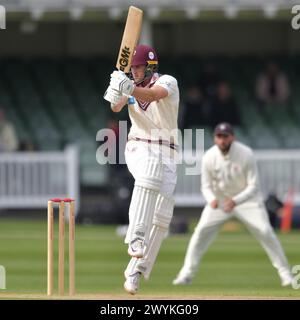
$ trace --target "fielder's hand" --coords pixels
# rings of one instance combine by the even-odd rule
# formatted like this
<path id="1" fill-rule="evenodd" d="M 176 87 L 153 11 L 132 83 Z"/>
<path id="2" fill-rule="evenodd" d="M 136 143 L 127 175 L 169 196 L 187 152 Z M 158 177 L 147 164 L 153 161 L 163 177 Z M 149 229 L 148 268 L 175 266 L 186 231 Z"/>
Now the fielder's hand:
<path id="1" fill-rule="evenodd" d="M 106 91 L 103 97 L 104 97 L 105 100 L 111 103 L 112 106 L 117 105 L 120 101 L 122 97 L 122 93 L 114 89 L 110 86 L 109 86 Z"/>
<path id="2" fill-rule="evenodd" d="M 115 71 L 111 74 L 110 87 L 113 89 L 119 91 L 124 94 L 127 95 L 131 95 L 133 91 L 134 87 L 134 85 L 132 81 L 126 76 L 124 72 L 120 71 Z"/>
<path id="3" fill-rule="evenodd" d="M 225 199 L 224 203 L 224 207 L 223 208 L 226 213 L 228 213 L 232 211 L 235 206 L 235 202 L 230 198 L 226 199 Z"/>
<path id="4" fill-rule="evenodd" d="M 216 200 L 213 200 L 210 204 L 211 208 L 216 209 L 218 208 L 218 200 L 214 199 Z"/>

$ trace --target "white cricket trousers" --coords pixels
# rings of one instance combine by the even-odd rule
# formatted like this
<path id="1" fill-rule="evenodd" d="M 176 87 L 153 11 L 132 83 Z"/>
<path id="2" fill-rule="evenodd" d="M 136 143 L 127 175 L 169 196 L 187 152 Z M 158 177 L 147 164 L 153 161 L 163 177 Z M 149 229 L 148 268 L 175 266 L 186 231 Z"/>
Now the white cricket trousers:
<path id="1" fill-rule="evenodd" d="M 145 142 L 141 141 L 136 141 L 132 140 L 127 142 L 125 152 L 125 158 L 128 169 L 136 180 L 141 169 L 146 162 L 149 157 L 155 157 L 161 160 L 163 164 L 163 178 L 160 190 L 160 194 L 166 197 L 172 197 L 176 186 L 177 178 L 177 172 L 176 161 L 169 158 L 162 152 L 163 148 L 167 148 L 169 147 L 159 145 L 149 144 Z"/>
<path id="2" fill-rule="evenodd" d="M 193 277 L 197 271 L 202 257 L 216 236 L 221 226 L 228 220 L 234 217 L 241 221 L 260 243 L 266 252 L 273 265 L 278 271 L 280 273 L 289 270 L 289 266 L 281 245 L 277 238 L 271 225 L 270 224 L 268 216 L 263 204 L 246 202 L 240 205 L 237 205 L 231 213 L 226 213 L 220 209 L 212 209 L 208 204 L 204 209 L 198 223 L 190 240 L 186 254 L 183 266 L 179 274 L 183 277 Z"/>

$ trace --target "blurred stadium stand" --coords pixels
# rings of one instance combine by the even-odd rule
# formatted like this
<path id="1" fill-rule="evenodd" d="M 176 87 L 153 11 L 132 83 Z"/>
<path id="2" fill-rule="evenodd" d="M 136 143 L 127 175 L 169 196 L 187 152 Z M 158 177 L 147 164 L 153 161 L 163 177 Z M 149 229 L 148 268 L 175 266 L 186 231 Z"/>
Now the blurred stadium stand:
<path id="1" fill-rule="evenodd" d="M 20 138 L 32 140 L 39 150 L 53 150 L 60 149 L 67 143 L 77 142 L 83 148 L 81 152 L 83 163 L 89 165 L 89 152 L 95 155 L 96 142 L 94 143 L 96 134 L 99 129 L 107 127 L 107 121 L 111 117 L 111 113 L 101 96 L 107 86 L 103 79 L 103 71 L 113 64 L 113 60 L 109 62 L 101 59 L 77 59 L 43 59 L 21 60 L 1 59 L 0 69 L 2 76 L 0 80 L 0 104 L 6 110 L 8 118 L 15 124 Z M 292 79 L 292 102 L 288 105 L 272 107 L 268 109 L 267 114 L 257 107 L 253 91 L 253 85 L 249 85 L 251 75 L 247 74 L 248 65 L 255 65 L 256 69 L 263 68 L 263 63 L 254 58 L 236 58 L 230 62 L 227 58 L 218 57 L 216 61 L 222 68 L 221 72 L 226 76 L 230 70 L 231 84 L 234 90 L 242 120 L 242 126 L 236 128 L 236 132 L 239 139 L 249 144 L 256 149 L 287 149 L 300 148 L 300 110 L 300 98 L 298 94 L 300 82 L 300 77 L 287 73 Z M 189 70 L 196 65 L 201 66 L 204 61 L 200 58 L 191 60 L 184 57 L 185 66 L 178 75 L 181 85 L 182 99 L 184 99 L 185 85 L 184 79 L 197 82 L 198 73 L 194 73 L 195 80 Z M 166 73 L 172 73 L 174 67 L 164 63 L 162 69 Z M 284 69 L 292 64 L 291 58 L 286 57 L 287 64 L 281 65 Z M 295 64 L 293 69 L 296 74 L 300 74 L 299 66 Z M 208 143 L 211 130 L 206 127 Z M 177 60 L 178 65 L 182 57 Z M 166 60 L 163 56 L 160 60 Z"/>
<path id="2" fill-rule="evenodd" d="M 191 9 L 199 7 L 206 9 L 217 9 L 235 6 L 238 8 L 246 8 L 247 10 L 255 8 L 268 7 L 264 10 L 271 12 L 279 8 L 287 8 L 293 4 L 298 3 L 293 0 L 277 0 L 274 4 L 274 1 L 266 1 L 263 3 L 258 0 L 227 0 L 229 1 L 221 0 L 185 0 L 181 1 L 173 0 L 166 0 L 162 1 L 156 0 L 146 3 L 142 0 L 135 0 L 134 3 L 136 6 L 149 9 L 150 8 L 157 7 L 161 9 L 175 10 L 179 8 L 189 8 Z M 39 6 L 48 10 L 69 9 L 73 7 L 79 6 L 84 9 L 87 8 L 110 8 L 114 6 L 118 8 L 125 8 L 132 3 L 132 1 L 126 0 L 49 0 L 39 0 Z M 11 9 L 20 10 L 18 9 L 26 10 L 33 9 L 37 4 L 36 0 L 2 0 L 2 4 L 3 4 Z"/>

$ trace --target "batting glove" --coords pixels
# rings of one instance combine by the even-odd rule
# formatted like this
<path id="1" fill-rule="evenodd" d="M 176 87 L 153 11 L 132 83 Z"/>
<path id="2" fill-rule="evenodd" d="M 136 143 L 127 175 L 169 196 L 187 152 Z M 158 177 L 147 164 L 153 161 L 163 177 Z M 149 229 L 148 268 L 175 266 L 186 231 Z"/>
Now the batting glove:
<path id="1" fill-rule="evenodd" d="M 122 93 L 114 89 L 110 86 L 109 86 L 106 91 L 103 97 L 104 97 L 105 100 L 111 103 L 112 106 L 117 105 L 119 101 L 120 101 L 122 97 Z"/>
<path id="2" fill-rule="evenodd" d="M 134 87 L 132 80 L 131 80 L 126 76 L 124 72 L 120 71 L 114 71 L 111 75 L 110 85 L 112 89 L 119 91 L 122 93 L 126 95 L 131 95 L 133 91 Z"/>

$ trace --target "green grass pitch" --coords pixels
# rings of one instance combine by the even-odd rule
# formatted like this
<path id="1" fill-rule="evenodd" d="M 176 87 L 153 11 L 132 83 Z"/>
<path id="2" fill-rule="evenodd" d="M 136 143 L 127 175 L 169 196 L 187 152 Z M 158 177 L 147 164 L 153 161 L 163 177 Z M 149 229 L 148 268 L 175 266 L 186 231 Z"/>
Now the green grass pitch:
<path id="1" fill-rule="evenodd" d="M 300 297 L 300 289 L 282 288 L 276 271 L 271 265 L 264 251 L 252 236 L 242 229 L 234 232 L 222 231 L 204 257 L 198 274 L 191 286 L 175 287 L 171 283 L 182 265 L 185 252 L 191 233 L 184 235 L 171 235 L 164 242 L 151 277 L 149 281 L 141 281 L 140 297 L 150 297 L 182 298 L 192 296 L 196 298 L 207 297 L 229 296 L 256 297 Z M 46 298 L 47 235 L 47 226 L 46 221 L 5 220 L 3 218 L 0 222 L 0 264 L 6 268 L 6 276 L 7 290 L 0 290 L 0 299 L 20 294 L 39 294 Z M 123 285 L 124 279 L 123 273 L 128 261 L 127 248 L 123 243 L 123 239 L 116 235 L 115 226 L 87 225 L 76 225 L 76 293 L 81 294 L 101 294 L 124 295 Z M 285 234 L 278 235 L 291 265 L 300 264 L 300 230 Z M 55 265 L 57 268 L 57 249 L 55 255 Z M 67 280 L 67 257 L 65 276 Z M 66 253 L 68 247 L 66 239 Z"/>

